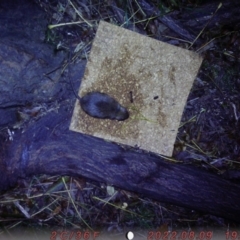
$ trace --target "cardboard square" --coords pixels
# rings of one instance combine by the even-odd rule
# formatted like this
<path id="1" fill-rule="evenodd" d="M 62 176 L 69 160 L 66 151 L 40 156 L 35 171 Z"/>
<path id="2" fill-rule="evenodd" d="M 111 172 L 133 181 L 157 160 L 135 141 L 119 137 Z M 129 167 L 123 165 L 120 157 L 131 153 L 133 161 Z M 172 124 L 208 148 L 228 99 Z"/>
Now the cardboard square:
<path id="1" fill-rule="evenodd" d="M 118 102 L 129 110 L 130 116 L 127 120 L 121 121 L 92 118 L 83 112 L 77 99 L 70 127 L 71 130 L 91 135 L 112 141 L 133 146 L 138 146 L 143 149 L 167 156 L 172 156 L 173 147 L 181 118 L 185 103 L 194 80 L 202 62 L 202 58 L 198 54 L 139 34 L 111 24 L 101 21 L 98 28 L 93 44 L 82 82 L 79 96 L 82 96 L 91 91 L 97 91 L 106 93 L 115 98 Z"/>

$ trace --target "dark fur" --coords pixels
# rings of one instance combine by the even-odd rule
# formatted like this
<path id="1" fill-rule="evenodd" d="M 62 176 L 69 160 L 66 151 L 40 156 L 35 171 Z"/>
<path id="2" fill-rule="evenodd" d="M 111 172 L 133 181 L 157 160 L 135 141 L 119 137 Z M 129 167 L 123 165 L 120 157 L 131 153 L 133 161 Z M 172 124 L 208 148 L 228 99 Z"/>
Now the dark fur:
<path id="1" fill-rule="evenodd" d="M 83 111 L 89 115 L 95 118 L 106 119 L 116 120 L 121 121 L 126 120 L 129 116 L 127 109 L 120 105 L 115 99 L 104 93 L 96 92 L 90 92 L 83 96 L 80 100 L 80 104 Z"/>

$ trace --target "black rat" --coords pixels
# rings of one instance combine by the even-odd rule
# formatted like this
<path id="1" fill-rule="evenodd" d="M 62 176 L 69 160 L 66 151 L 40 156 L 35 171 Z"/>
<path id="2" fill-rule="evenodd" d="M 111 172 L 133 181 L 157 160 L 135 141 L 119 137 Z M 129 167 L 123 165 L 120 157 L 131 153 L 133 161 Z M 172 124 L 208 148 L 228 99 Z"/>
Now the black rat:
<path id="1" fill-rule="evenodd" d="M 127 109 L 120 105 L 115 99 L 108 95 L 104 93 L 96 92 L 89 92 L 81 98 L 78 95 L 77 97 L 80 102 L 80 105 L 83 111 L 92 117 L 97 118 L 104 119 L 108 119 L 121 121 L 126 120 L 129 116 Z"/>
<path id="2" fill-rule="evenodd" d="M 90 116 L 95 118 L 104 119 L 108 119 L 121 121 L 126 120 L 129 116 L 129 114 L 126 108 L 121 105 L 115 99 L 108 95 L 107 94 L 95 91 L 87 93 L 87 94 L 82 97 L 79 97 L 75 91 L 71 80 L 70 79 L 72 87 L 72 88 L 75 95 L 78 100 L 79 100 L 82 110 Z"/>

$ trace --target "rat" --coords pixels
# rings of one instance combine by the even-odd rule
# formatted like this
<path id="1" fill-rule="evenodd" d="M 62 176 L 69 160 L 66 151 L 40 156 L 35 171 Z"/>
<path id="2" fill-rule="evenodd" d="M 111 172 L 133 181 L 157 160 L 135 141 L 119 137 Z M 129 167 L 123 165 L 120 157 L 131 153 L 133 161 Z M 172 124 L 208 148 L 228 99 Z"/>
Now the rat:
<path id="1" fill-rule="evenodd" d="M 108 119 L 121 121 L 126 120 L 129 116 L 129 114 L 126 108 L 119 104 L 115 99 L 108 95 L 104 93 L 98 92 L 89 92 L 81 98 L 79 96 L 78 98 L 80 102 L 81 107 L 84 112 L 93 117 L 103 119 Z"/>
<path id="2" fill-rule="evenodd" d="M 72 89 L 74 93 L 74 94 L 79 101 L 82 109 L 85 113 L 92 117 L 102 119 L 109 119 L 114 120 L 123 121 L 129 118 L 129 114 L 128 110 L 124 107 L 112 97 L 107 94 L 103 93 L 97 91 L 89 92 L 85 95 L 82 97 L 78 96 L 74 88 L 71 78 L 70 77 L 70 81 Z M 71 51 L 69 55 L 68 66 L 70 70 L 71 56 Z"/>
<path id="3" fill-rule="evenodd" d="M 128 110 L 124 107 L 112 97 L 107 94 L 96 91 L 90 92 L 85 95 L 82 97 L 78 96 L 74 89 L 72 81 L 71 80 L 71 84 L 74 94 L 79 101 L 82 109 L 85 113 L 92 117 L 102 119 L 108 119 L 122 121 L 128 119 L 129 115 Z"/>

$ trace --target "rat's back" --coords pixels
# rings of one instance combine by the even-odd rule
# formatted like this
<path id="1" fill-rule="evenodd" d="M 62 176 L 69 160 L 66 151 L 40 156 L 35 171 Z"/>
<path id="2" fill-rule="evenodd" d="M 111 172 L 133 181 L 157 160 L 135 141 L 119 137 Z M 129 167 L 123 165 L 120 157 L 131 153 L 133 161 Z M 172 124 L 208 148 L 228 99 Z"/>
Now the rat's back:
<path id="1" fill-rule="evenodd" d="M 89 115 L 95 118 L 106 119 L 116 120 L 121 121 L 126 120 L 129 116 L 127 109 L 120 105 L 115 99 L 108 95 L 104 93 L 96 92 L 90 92 L 81 98 L 80 102 L 82 110 Z"/>

